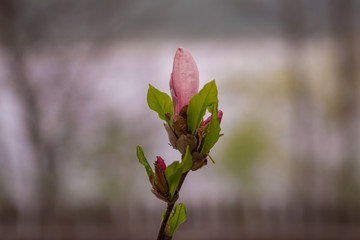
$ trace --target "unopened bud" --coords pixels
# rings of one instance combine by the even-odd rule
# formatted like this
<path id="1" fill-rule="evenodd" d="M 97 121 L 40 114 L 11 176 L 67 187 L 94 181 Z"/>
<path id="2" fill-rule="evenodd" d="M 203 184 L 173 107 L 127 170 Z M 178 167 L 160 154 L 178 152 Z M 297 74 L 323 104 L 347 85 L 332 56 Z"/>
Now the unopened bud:
<path id="1" fill-rule="evenodd" d="M 166 201 L 168 201 L 168 193 L 169 189 L 167 180 L 165 175 L 165 171 L 166 167 L 164 160 L 159 156 L 157 156 L 157 160 L 154 164 L 155 171 L 154 176 L 152 182 L 151 182 L 153 187 L 152 192 L 160 199 Z"/>

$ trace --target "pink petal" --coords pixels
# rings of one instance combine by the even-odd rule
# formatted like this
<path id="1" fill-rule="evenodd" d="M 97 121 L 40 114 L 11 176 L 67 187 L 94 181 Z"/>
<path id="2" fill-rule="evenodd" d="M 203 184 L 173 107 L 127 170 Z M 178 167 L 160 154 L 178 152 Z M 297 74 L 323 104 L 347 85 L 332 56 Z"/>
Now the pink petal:
<path id="1" fill-rule="evenodd" d="M 173 69 L 171 76 L 170 83 L 170 88 L 173 101 L 174 105 L 174 113 L 179 114 L 183 106 L 188 105 L 191 97 L 197 93 L 199 88 L 199 74 L 197 66 L 192 56 L 189 51 L 184 48 L 179 47 L 177 50 L 174 58 Z"/>
<path id="2" fill-rule="evenodd" d="M 219 109 L 218 114 L 219 123 L 221 123 L 222 118 L 223 114 L 224 113 L 220 110 Z M 208 117 L 203 123 L 204 128 L 210 121 L 212 116 L 212 115 Z"/>
<path id="3" fill-rule="evenodd" d="M 166 165 L 163 159 L 159 156 L 157 156 L 157 161 L 156 161 L 159 165 L 161 168 L 163 172 L 164 173 L 165 173 Z"/>
<path id="4" fill-rule="evenodd" d="M 220 109 L 218 112 L 219 125 L 220 124 L 222 119 L 223 113 Z"/>

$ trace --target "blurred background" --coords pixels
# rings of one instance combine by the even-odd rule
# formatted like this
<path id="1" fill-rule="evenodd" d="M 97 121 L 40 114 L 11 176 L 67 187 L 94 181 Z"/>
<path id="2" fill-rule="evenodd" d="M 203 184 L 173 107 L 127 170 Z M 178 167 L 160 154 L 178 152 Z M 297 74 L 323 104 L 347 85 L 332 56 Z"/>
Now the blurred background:
<path id="1" fill-rule="evenodd" d="M 137 143 L 142 146 L 149 161 L 153 162 L 159 154 L 169 164 L 181 156 L 170 147 L 162 123 L 147 106 L 146 95 L 149 82 L 166 93 L 176 47 L 185 47 L 192 53 L 200 71 L 200 87 L 215 78 L 219 93 L 219 108 L 223 110 L 222 136 L 210 154 L 217 162 L 188 175 L 182 189 L 179 201 L 186 203 L 188 218 L 179 228 L 173 239 L 360 239 L 360 171 L 359 64 L 360 0 L 196 0 L 169 1 L 91 0 L 0 0 L 0 239 L 62 239 L 66 240 L 99 239 L 155 239 L 166 204 L 152 195 L 144 168 L 138 162 L 135 152 Z"/>

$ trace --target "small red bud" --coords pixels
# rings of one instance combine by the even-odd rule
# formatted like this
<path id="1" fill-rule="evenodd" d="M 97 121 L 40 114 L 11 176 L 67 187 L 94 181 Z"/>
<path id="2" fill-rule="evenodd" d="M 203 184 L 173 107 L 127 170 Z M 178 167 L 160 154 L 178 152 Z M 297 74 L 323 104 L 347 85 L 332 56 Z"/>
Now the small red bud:
<path id="1" fill-rule="evenodd" d="M 159 165 L 163 173 L 165 173 L 166 165 L 163 159 L 159 156 L 157 156 L 157 161 L 156 161 Z"/>

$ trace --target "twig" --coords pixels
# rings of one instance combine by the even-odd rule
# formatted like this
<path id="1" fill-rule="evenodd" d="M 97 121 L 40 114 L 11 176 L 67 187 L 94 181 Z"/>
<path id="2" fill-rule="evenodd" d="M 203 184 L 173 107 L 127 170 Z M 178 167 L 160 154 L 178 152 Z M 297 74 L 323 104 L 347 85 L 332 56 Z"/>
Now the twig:
<path id="1" fill-rule="evenodd" d="M 175 203 L 177 201 L 168 203 L 167 209 L 165 213 L 165 215 L 162 221 L 161 226 L 159 230 L 159 231 L 158 235 L 157 240 L 164 240 L 165 234 L 164 234 L 166 226 L 167 223 L 171 214 L 173 207 L 174 209 Z M 178 194 L 187 175 L 189 171 L 184 173 L 183 173 L 180 180 L 178 184 L 177 190 L 175 194 Z"/>

